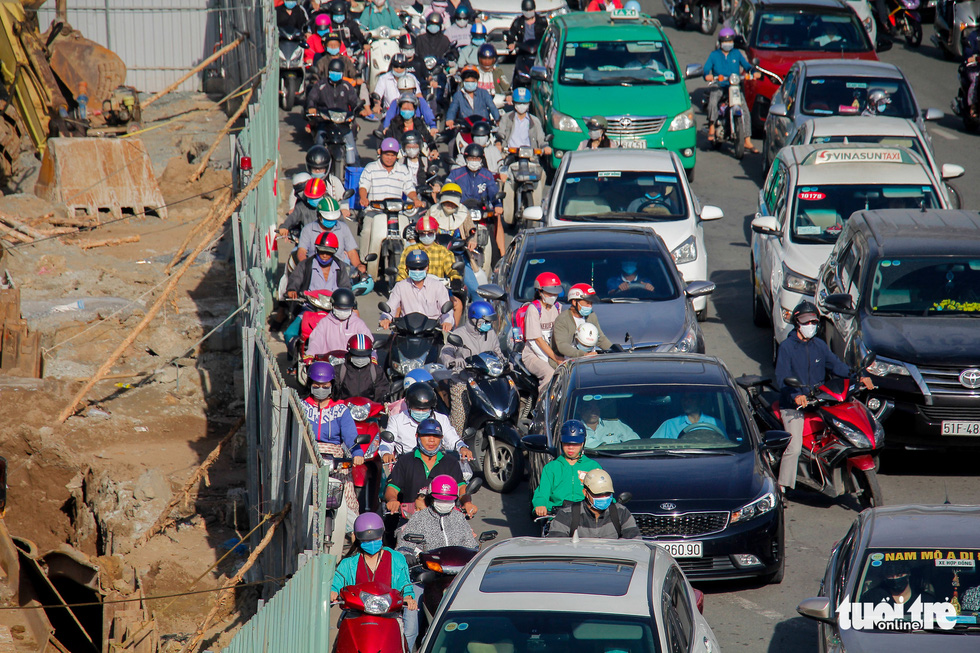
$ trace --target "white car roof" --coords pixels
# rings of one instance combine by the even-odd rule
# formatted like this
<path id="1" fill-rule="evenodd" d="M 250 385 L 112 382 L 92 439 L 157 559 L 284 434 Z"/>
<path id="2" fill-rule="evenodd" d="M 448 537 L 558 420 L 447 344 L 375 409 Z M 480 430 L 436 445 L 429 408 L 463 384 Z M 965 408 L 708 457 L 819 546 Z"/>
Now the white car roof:
<path id="1" fill-rule="evenodd" d="M 473 0 L 471 4 L 475 11 L 484 11 L 497 14 L 521 14 L 521 0 Z M 535 6 L 537 12 L 548 12 L 559 9 L 566 5 L 565 0 L 536 0 Z"/>
<path id="2" fill-rule="evenodd" d="M 525 611 L 542 611 L 604 613 L 643 616 L 650 616 L 650 595 L 659 596 L 664 571 L 670 563 L 669 554 L 654 544 L 636 540 L 581 539 L 577 543 L 567 538 L 518 537 L 506 540 L 485 549 L 465 575 L 449 607 L 450 611 L 498 611 L 502 609 Z M 616 596 L 537 591 L 481 593 L 480 588 L 487 570 L 493 562 L 506 558 L 530 558 L 541 559 L 570 557 L 582 562 L 592 559 L 629 562 L 635 565 L 627 591 L 623 596 Z"/>
<path id="3" fill-rule="evenodd" d="M 899 79 L 903 78 L 901 70 L 894 64 L 878 61 L 839 59 L 817 59 L 804 61 L 807 77 L 824 76 L 844 77 L 851 76 L 888 77 Z"/>
<path id="4" fill-rule="evenodd" d="M 596 150 L 573 151 L 566 155 L 570 158 L 567 168 L 567 173 L 607 170 L 661 172 L 676 172 L 669 152 L 664 150 L 631 150 L 616 148 L 604 148 Z"/>
<path id="5" fill-rule="evenodd" d="M 814 183 L 825 184 L 865 184 L 869 183 L 896 184 L 920 184 L 933 186 L 933 181 L 923 160 L 911 150 L 902 147 L 867 144 L 810 144 L 784 148 L 780 153 L 779 159 L 785 157 L 797 168 L 797 185 Z"/>
<path id="6" fill-rule="evenodd" d="M 813 136 L 846 136 L 851 135 L 876 136 L 918 137 L 919 133 L 913 120 L 905 118 L 877 116 L 864 116 L 842 117 L 835 116 L 811 119 Z"/>

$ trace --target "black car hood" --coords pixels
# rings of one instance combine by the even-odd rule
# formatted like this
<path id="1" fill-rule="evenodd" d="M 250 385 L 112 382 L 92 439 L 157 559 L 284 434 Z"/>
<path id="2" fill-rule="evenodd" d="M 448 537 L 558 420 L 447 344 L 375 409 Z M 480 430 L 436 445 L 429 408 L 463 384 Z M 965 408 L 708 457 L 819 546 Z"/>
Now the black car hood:
<path id="1" fill-rule="evenodd" d="M 615 493 L 630 492 L 633 496 L 627 507 L 634 513 L 658 513 L 693 510 L 733 510 L 758 497 L 763 492 L 764 476 L 758 454 L 751 452 L 731 455 L 693 455 L 689 457 L 664 456 L 637 458 L 619 458 L 595 455 L 591 456 L 614 480 Z M 667 509 L 659 507 L 664 502 L 674 503 L 676 508 Z"/>
<path id="2" fill-rule="evenodd" d="M 648 301 L 633 303 L 595 303 L 594 309 L 604 334 L 615 344 L 625 345 L 625 334 L 629 332 L 633 345 L 638 346 L 648 344 L 675 343 L 683 338 L 687 324 L 686 308 L 687 304 L 686 298 L 682 297 L 674 300 L 652 302 Z"/>
<path id="3" fill-rule="evenodd" d="M 980 320 L 967 317 L 905 317 L 867 316 L 862 321 L 862 334 L 866 347 L 880 356 L 918 365 L 970 365 L 980 362 L 980 340 L 976 337 L 980 328 Z"/>

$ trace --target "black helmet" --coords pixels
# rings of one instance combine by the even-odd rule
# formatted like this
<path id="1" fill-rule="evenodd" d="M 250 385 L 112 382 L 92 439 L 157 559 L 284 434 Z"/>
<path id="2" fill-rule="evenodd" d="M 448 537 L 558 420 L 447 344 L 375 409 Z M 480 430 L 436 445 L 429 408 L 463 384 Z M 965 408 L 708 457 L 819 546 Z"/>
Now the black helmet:
<path id="1" fill-rule="evenodd" d="M 792 313 L 791 318 L 793 324 L 797 326 L 804 315 L 812 315 L 815 319 L 818 315 L 817 308 L 814 304 L 807 300 L 803 300 L 795 307 Z"/>
<path id="2" fill-rule="evenodd" d="M 327 12 L 333 15 L 347 14 L 347 3 L 342 0 L 331 0 L 327 6 Z"/>
<path id="3" fill-rule="evenodd" d="M 390 67 L 393 68 L 397 67 L 400 68 L 407 68 L 407 58 L 400 52 L 393 55 L 390 62 Z"/>
<path id="4" fill-rule="evenodd" d="M 351 290 L 344 288 L 339 288 L 333 292 L 331 296 L 333 308 L 343 310 L 354 309 L 355 305 L 355 295 Z"/>
<path id="5" fill-rule="evenodd" d="M 434 11 L 427 16 L 426 21 L 426 25 L 432 24 L 436 24 L 442 26 L 443 22 L 442 13 Z"/>
<path id="6" fill-rule="evenodd" d="M 305 159 L 307 171 L 316 168 L 324 169 L 328 167 L 330 160 L 330 156 L 326 148 L 320 145 L 315 145 L 308 150 Z"/>
<path id="7" fill-rule="evenodd" d="M 431 410 L 435 408 L 436 402 L 436 397 L 435 392 L 431 386 L 425 383 L 415 383 L 410 386 L 406 392 L 406 402 L 410 410 Z"/>
<path id="8" fill-rule="evenodd" d="M 409 130 L 403 134 L 401 144 L 403 149 L 409 145 L 421 145 L 422 140 L 418 132 L 414 130 Z"/>
<path id="9" fill-rule="evenodd" d="M 471 135 L 475 137 L 482 136 L 489 136 L 491 132 L 490 124 L 484 120 L 480 120 L 473 124 L 470 131 Z"/>
<path id="10" fill-rule="evenodd" d="M 413 35 L 409 33 L 407 33 L 401 36 L 400 35 L 398 42 L 400 50 L 413 49 L 415 48 L 415 39 Z"/>
<path id="11" fill-rule="evenodd" d="M 335 58 L 330 60 L 328 64 L 328 72 L 339 72 L 343 73 L 345 68 L 343 61 L 339 58 Z"/>
<path id="12" fill-rule="evenodd" d="M 465 6 L 459 6 L 455 11 L 453 17 L 454 20 L 466 19 L 467 21 L 470 17 L 470 10 Z"/>
<path id="13" fill-rule="evenodd" d="M 521 11 L 532 11 L 536 10 L 536 6 L 534 0 L 522 0 L 521 7 Z"/>
<path id="14" fill-rule="evenodd" d="M 464 158 L 478 157 L 483 158 L 484 156 L 484 147 L 476 143 L 471 143 L 465 148 L 464 153 Z"/>

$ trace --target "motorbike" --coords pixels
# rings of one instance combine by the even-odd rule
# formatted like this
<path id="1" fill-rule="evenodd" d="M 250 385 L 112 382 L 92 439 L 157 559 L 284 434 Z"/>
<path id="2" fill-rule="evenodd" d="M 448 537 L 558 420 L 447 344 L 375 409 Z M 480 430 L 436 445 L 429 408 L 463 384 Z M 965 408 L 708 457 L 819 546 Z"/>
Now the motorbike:
<path id="1" fill-rule="evenodd" d="M 340 592 L 338 601 L 344 613 L 339 624 L 333 649 L 334 653 L 357 653 L 368 651 L 383 653 L 407 653 L 407 646 L 398 618 L 402 613 L 404 602 L 402 593 L 374 580 L 345 587 Z"/>
<path id="2" fill-rule="evenodd" d="M 354 120 L 356 113 L 345 108 L 339 109 L 330 108 L 326 111 L 320 111 L 315 114 L 311 112 L 309 116 L 315 144 L 325 147 L 329 152 L 331 159 L 329 166 L 330 174 L 341 180 L 345 179 L 346 166 L 359 167 L 359 157 L 356 148 L 349 149 L 346 139 L 347 135 L 356 128 Z"/>
<path id="3" fill-rule="evenodd" d="M 720 147 L 722 142 L 728 142 L 732 144 L 735 158 L 740 160 L 744 157 L 745 149 L 744 141 L 747 135 L 744 130 L 743 117 L 743 112 L 748 111 L 742 90 L 742 81 L 753 79 L 754 75 L 733 73 L 728 78 L 729 84 L 727 94 L 723 92 L 718 105 L 718 117 L 715 124 L 715 139 L 712 146 L 715 150 Z M 717 75 L 713 77 L 714 81 L 723 81 L 725 76 Z"/>
<path id="4" fill-rule="evenodd" d="M 423 62 L 430 76 L 430 80 L 435 82 L 435 86 L 430 84 L 425 94 L 425 98 L 437 122 L 441 121 L 449 107 L 452 95 L 452 90 L 449 85 L 452 73 L 455 69 L 455 65 L 443 58 L 438 58 L 434 56 L 426 56 Z"/>
<path id="5" fill-rule="evenodd" d="M 885 433 L 881 423 L 893 407 L 884 402 L 875 413 L 857 398 L 862 388 L 855 373 L 848 378 L 832 377 L 807 393 L 808 404 L 802 409 L 804 417 L 802 449 L 798 465 L 798 478 L 807 485 L 834 499 L 845 493 L 855 494 L 862 508 L 884 505 L 876 473 L 879 455 L 885 443 Z M 780 415 L 779 392 L 769 379 L 744 375 L 735 381 L 748 392 L 755 416 L 761 428 L 780 431 L 783 427 Z M 799 379 L 791 377 L 784 380 L 789 387 L 802 388 Z M 873 353 L 857 368 L 862 371 L 874 361 Z M 766 453 L 774 470 L 780 462 L 773 453 Z"/>
<path id="6" fill-rule="evenodd" d="M 383 200 L 371 202 L 368 208 L 374 212 L 365 211 L 362 217 L 360 251 L 376 253 L 379 257 L 367 267 L 370 274 L 377 279 L 381 278 L 380 273 L 384 272 L 389 293 L 395 282 L 395 276 L 387 272 L 390 267 L 396 267 L 400 261 L 405 242 L 403 235 L 406 228 L 414 224 L 418 211 L 417 207 L 398 198 L 388 198 Z"/>
<path id="7" fill-rule="evenodd" d="M 510 170 L 511 176 L 506 182 L 514 187 L 514 222 L 522 221 L 524 209 L 535 204 L 533 197 L 533 193 L 538 184 L 543 183 L 541 166 L 538 162 L 543 150 L 524 146 L 515 148 L 508 148 L 508 154 L 504 160 L 504 170 Z M 510 169 L 516 162 L 516 169 Z M 526 227 L 530 225 L 523 223 Z"/>
<path id="8" fill-rule="evenodd" d="M 917 48 L 921 44 L 923 32 L 921 15 L 917 11 L 920 5 L 920 0 L 889 0 L 890 12 L 885 21 L 895 29 L 897 33 L 902 35 L 910 47 Z"/>
<path id="9" fill-rule="evenodd" d="M 443 334 L 438 320 L 430 318 L 420 313 L 411 313 L 392 319 L 392 333 L 387 339 L 377 341 L 384 350 L 384 364 L 388 377 L 392 382 L 399 381 L 410 371 L 424 367 L 428 364 L 437 362 L 443 343 Z M 379 302 L 378 307 L 384 313 L 393 314 L 387 302 Z M 452 301 L 445 303 L 441 308 L 443 313 L 452 312 Z"/>
<path id="10" fill-rule="evenodd" d="M 725 20 L 732 12 L 732 0 L 663 0 L 665 9 L 674 21 L 677 29 L 682 30 L 686 29 L 688 25 L 695 24 L 702 33 L 708 35 L 713 34 L 719 22 Z"/>
<path id="11" fill-rule="evenodd" d="M 370 89 L 375 89 L 377 84 L 377 78 L 389 70 L 391 58 L 399 52 L 398 38 L 405 33 L 405 29 L 393 30 L 387 26 L 381 26 L 364 34 L 370 44 L 370 53 L 367 59 L 368 71 L 364 78 L 368 80 Z"/>
<path id="12" fill-rule="evenodd" d="M 963 119 L 965 130 L 976 133 L 980 128 L 980 92 L 977 96 L 972 107 L 969 106 L 968 98 L 969 80 L 970 74 L 980 74 L 980 61 L 973 57 L 972 61 L 961 64 L 958 71 L 959 89 L 956 97 L 952 103 L 952 111 Z"/>
<path id="13" fill-rule="evenodd" d="M 391 443 L 394 439 L 390 432 L 381 430 L 379 417 L 385 409 L 385 405 L 370 400 L 364 397 L 351 397 L 345 401 L 357 428 L 359 438 L 370 439 L 364 455 L 364 464 L 355 466 L 352 471 L 352 479 L 362 512 L 377 511 L 381 502 L 380 490 L 383 473 L 381 455 L 379 449 L 382 441 Z"/>
<path id="14" fill-rule="evenodd" d="M 980 0 L 961 1 L 953 0 L 940 0 L 936 10 L 934 25 L 935 32 L 931 37 L 932 43 L 939 48 L 945 58 L 952 60 L 961 60 L 964 55 L 967 36 L 980 26 Z"/>
<path id="15" fill-rule="evenodd" d="M 291 111 L 302 91 L 306 74 L 304 62 L 304 52 L 306 44 L 305 34 L 300 30 L 295 30 L 279 27 L 279 50 L 280 86 L 279 90 L 280 106 L 284 111 Z"/>

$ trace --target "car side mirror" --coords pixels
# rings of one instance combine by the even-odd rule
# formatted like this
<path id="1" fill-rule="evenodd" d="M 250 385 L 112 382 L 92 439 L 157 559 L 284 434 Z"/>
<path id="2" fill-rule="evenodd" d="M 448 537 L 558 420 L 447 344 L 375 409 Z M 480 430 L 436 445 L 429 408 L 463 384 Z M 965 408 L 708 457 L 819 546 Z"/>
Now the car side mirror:
<path id="1" fill-rule="evenodd" d="M 835 622 L 830 598 L 824 597 L 815 597 L 803 600 L 798 606 L 796 611 L 802 616 L 819 621 L 833 624 Z"/>
<path id="2" fill-rule="evenodd" d="M 704 74 L 703 69 L 703 65 L 698 63 L 688 64 L 685 68 L 684 75 L 686 79 L 701 78 Z"/>
<path id="3" fill-rule="evenodd" d="M 689 297 L 693 298 L 697 297 L 706 296 L 714 292 L 716 286 L 713 282 L 703 281 L 694 281 L 685 288 L 685 294 Z"/>
<path id="4" fill-rule="evenodd" d="M 945 115 L 944 111 L 937 108 L 927 108 L 923 113 L 924 120 L 929 121 L 937 121 L 942 119 Z"/>
<path id="5" fill-rule="evenodd" d="M 953 164 L 943 164 L 941 168 L 941 175 L 943 180 L 948 180 L 957 178 L 963 176 L 965 173 L 965 169 L 961 166 Z"/>
<path id="6" fill-rule="evenodd" d="M 545 82 L 549 80 L 548 72 L 546 68 L 542 66 L 532 66 L 530 70 L 530 76 L 532 80 L 540 81 Z"/>
<path id="7" fill-rule="evenodd" d="M 734 47 L 741 50 L 746 49 L 747 45 L 745 39 L 742 35 L 736 34 L 734 41 Z"/>
<path id="8" fill-rule="evenodd" d="M 506 297 L 506 291 L 500 286 L 496 284 L 481 284 L 477 290 L 477 294 L 483 299 L 500 301 Z"/>
<path id="9" fill-rule="evenodd" d="M 393 313 L 390 307 L 386 302 L 383 301 L 378 303 L 378 309 L 383 312 L 389 314 Z"/>
<path id="10" fill-rule="evenodd" d="M 523 219 L 529 221 L 541 221 L 543 218 L 543 208 L 539 206 L 532 206 L 524 209 L 522 216 Z"/>
<path id="11" fill-rule="evenodd" d="M 782 103 L 775 103 L 770 106 L 769 110 L 769 114 L 774 116 L 781 117 L 786 117 L 788 114 L 787 106 Z"/>
<path id="12" fill-rule="evenodd" d="M 780 450 L 785 448 L 789 443 L 792 437 L 792 436 L 789 432 L 781 430 L 770 430 L 765 433 L 763 439 L 762 448 L 766 450 Z"/>
<path id="13" fill-rule="evenodd" d="M 391 443 L 394 442 L 395 438 L 393 433 L 389 431 L 385 430 L 380 433 L 381 440 L 387 443 Z"/>
<path id="14" fill-rule="evenodd" d="M 523 437 L 521 441 L 525 449 L 530 452 L 537 453 L 553 453 L 552 449 L 548 446 L 547 436 L 543 434 L 530 434 Z"/>
<path id="15" fill-rule="evenodd" d="M 717 220 L 723 218 L 724 214 L 722 209 L 716 206 L 710 205 L 703 206 L 699 217 L 703 221 L 708 221 Z"/>
<path id="16" fill-rule="evenodd" d="M 760 214 L 756 214 L 755 218 L 751 221 L 751 227 L 754 232 L 765 235 L 779 235 L 780 233 L 779 225 L 777 219 L 773 216 L 764 216 Z"/>
<path id="17" fill-rule="evenodd" d="M 892 49 L 894 44 L 891 40 L 885 37 L 879 32 L 875 47 L 875 51 L 880 53 L 881 52 L 885 52 Z"/>
<path id="18" fill-rule="evenodd" d="M 497 530 L 491 530 L 480 533 L 477 540 L 481 543 L 491 541 L 497 538 L 498 534 Z"/>
<path id="19" fill-rule="evenodd" d="M 856 312 L 853 306 L 853 300 L 850 294 L 846 293 L 834 293 L 826 296 L 819 301 L 821 308 L 829 312 L 840 313 L 846 315 L 854 315 Z"/>
<path id="20" fill-rule="evenodd" d="M 704 593 L 700 590 L 694 588 L 695 600 L 696 606 L 699 612 L 699 613 L 703 614 L 704 606 Z"/>
<path id="21" fill-rule="evenodd" d="M 458 334 L 450 333 L 447 336 L 447 342 L 455 347 L 460 347 L 465 343 Z"/>

